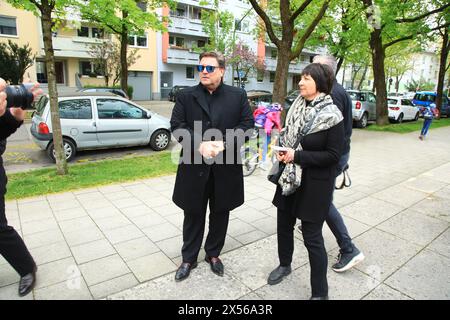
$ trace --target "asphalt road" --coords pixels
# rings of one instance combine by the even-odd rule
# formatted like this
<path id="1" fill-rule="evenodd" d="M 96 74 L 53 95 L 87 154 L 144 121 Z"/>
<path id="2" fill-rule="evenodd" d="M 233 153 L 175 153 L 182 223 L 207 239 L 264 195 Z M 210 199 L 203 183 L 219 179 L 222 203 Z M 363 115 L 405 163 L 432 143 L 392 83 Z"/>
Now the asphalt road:
<path id="1" fill-rule="evenodd" d="M 41 150 L 32 140 L 30 132 L 30 128 L 31 124 L 25 122 L 13 135 L 8 138 L 8 142 L 6 150 L 3 156 L 4 164 L 5 168 L 8 173 L 18 172 L 54 166 L 54 164 L 47 155 L 45 151 Z M 129 156 L 141 156 L 156 153 L 148 146 L 140 146 L 138 147 L 130 147 L 110 149 L 79 151 L 74 160 L 70 163 L 84 163 L 108 159 L 117 159 Z M 163 116 L 170 118 L 173 106 L 173 102 L 159 101 L 147 101 L 143 102 L 138 102 L 138 104 Z M 176 146 L 176 142 L 171 141 L 168 150 Z"/>

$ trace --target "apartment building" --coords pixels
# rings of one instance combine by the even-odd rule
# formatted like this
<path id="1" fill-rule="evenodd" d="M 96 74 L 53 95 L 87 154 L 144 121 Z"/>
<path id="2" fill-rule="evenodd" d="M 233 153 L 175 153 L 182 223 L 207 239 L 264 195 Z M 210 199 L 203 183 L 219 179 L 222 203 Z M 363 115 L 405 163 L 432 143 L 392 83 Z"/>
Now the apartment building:
<path id="1" fill-rule="evenodd" d="M 117 41 L 115 37 L 105 32 L 94 24 L 84 21 L 75 13 L 68 13 L 67 18 L 53 35 L 53 43 L 55 59 L 56 79 L 60 91 L 74 91 L 81 86 L 90 85 L 100 86 L 105 84 L 103 75 L 96 71 L 93 62 L 93 58 L 89 53 L 89 47 L 93 44 L 105 41 Z M 33 81 L 38 80 L 45 89 L 45 85 L 48 81 L 45 62 L 44 46 L 40 18 L 36 17 L 30 12 L 13 8 L 5 0 L 0 0 L 0 42 L 6 42 L 10 39 L 21 45 L 28 43 L 36 55 L 36 60 L 33 66 L 28 69 L 26 73 Z M 130 35 L 129 40 L 129 49 L 137 48 L 139 58 L 129 69 L 128 83 L 134 88 L 133 100 L 144 100 L 159 99 L 157 83 L 156 33 L 148 29 L 144 36 Z"/>
<path id="2" fill-rule="evenodd" d="M 208 40 L 208 36 L 203 30 L 201 19 L 201 9 L 213 9 L 210 5 L 200 4 L 201 0 L 179 0 L 176 10 L 162 9 L 161 14 L 165 16 L 169 16 L 171 21 L 168 27 L 168 32 L 158 36 L 157 41 L 159 78 L 158 87 L 162 99 L 166 99 L 168 94 L 173 86 L 178 85 L 192 86 L 199 82 L 199 77 L 195 67 L 198 63 L 199 54 L 194 52 L 193 48 L 201 48 Z M 276 56 L 277 51 L 275 46 L 268 41 L 256 40 L 253 33 L 258 18 L 247 0 L 220 0 L 219 8 L 233 13 L 235 20 L 235 35 L 259 57 L 264 57 L 266 68 L 265 72 L 250 76 L 245 83 L 245 90 L 265 90 L 272 91 L 277 61 Z M 304 50 L 298 60 L 291 63 L 289 68 L 288 89 L 296 88 L 301 70 L 309 63 L 316 52 Z M 231 84 L 233 77 L 238 78 L 237 74 L 232 74 L 231 68 L 227 68 L 224 78 L 224 83 Z"/>

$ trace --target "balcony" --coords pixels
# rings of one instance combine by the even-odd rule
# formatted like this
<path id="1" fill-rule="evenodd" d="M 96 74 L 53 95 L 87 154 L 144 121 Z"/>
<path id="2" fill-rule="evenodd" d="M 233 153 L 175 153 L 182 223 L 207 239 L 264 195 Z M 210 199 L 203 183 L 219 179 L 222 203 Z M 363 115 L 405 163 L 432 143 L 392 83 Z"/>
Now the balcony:
<path id="1" fill-rule="evenodd" d="M 55 57 L 63 57 L 86 58 L 92 58 L 88 52 L 89 46 L 93 44 L 100 43 L 103 41 L 107 41 L 107 39 L 100 39 L 84 37 L 65 37 L 57 36 L 52 38 L 53 42 L 54 53 Z M 43 53 L 44 44 L 41 37 L 40 44 Z"/>
<path id="2" fill-rule="evenodd" d="M 304 62 L 294 63 L 296 62 L 291 62 L 289 68 L 289 73 L 298 74 L 300 74 L 303 69 L 310 63 L 308 62 L 302 61 Z M 276 71 L 277 59 L 271 58 L 266 56 L 265 58 L 266 70 L 269 71 Z"/>
<path id="3" fill-rule="evenodd" d="M 198 64 L 199 54 L 191 51 L 187 49 L 183 49 L 169 48 L 168 50 L 168 54 L 167 63 L 177 64 L 190 65 L 196 65 Z"/>
<path id="4" fill-rule="evenodd" d="M 171 21 L 168 29 L 169 33 L 186 34 L 192 36 L 205 37 L 209 36 L 203 31 L 203 27 L 200 19 L 190 19 L 186 17 L 176 17 L 170 16 Z"/>

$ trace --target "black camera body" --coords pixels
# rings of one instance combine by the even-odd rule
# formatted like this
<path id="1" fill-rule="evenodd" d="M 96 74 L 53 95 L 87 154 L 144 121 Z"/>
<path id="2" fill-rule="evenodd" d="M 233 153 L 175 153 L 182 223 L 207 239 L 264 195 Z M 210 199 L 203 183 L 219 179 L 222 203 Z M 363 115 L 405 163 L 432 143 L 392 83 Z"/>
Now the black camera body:
<path id="1" fill-rule="evenodd" d="M 32 93 L 28 90 L 33 87 L 33 83 L 27 83 L 25 84 L 15 85 L 11 85 L 7 86 L 5 90 L 7 97 L 7 108 L 14 107 L 20 107 L 25 110 L 32 109 L 32 103 L 34 98 Z"/>

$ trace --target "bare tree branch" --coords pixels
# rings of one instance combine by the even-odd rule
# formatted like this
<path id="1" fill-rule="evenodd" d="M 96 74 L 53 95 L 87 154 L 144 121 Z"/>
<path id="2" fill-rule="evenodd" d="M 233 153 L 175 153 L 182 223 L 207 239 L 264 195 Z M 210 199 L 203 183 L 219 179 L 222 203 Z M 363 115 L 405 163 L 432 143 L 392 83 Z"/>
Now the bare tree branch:
<path id="1" fill-rule="evenodd" d="M 394 21 L 398 23 L 409 23 L 417 21 L 422 19 L 432 14 L 440 12 L 444 10 L 448 7 L 450 6 L 450 3 L 447 3 L 447 4 L 441 7 L 431 11 L 423 14 L 416 17 L 399 19 L 395 19 Z"/>
<path id="2" fill-rule="evenodd" d="M 297 44 L 294 50 L 291 55 L 291 60 L 292 60 L 299 56 L 304 45 L 304 44 L 320 21 L 324 15 L 329 4 L 330 0 L 325 0 L 318 14 L 311 24 L 309 26 L 305 33 Z"/>
<path id="3" fill-rule="evenodd" d="M 313 0 L 305 0 L 299 8 L 294 12 L 290 18 L 290 22 L 294 22 L 297 17 L 301 14 L 312 1 Z"/>
<path id="4" fill-rule="evenodd" d="M 278 49 L 281 45 L 281 42 L 277 37 L 274 32 L 270 19 L 267 15 L 262 9 L 256 1 L 257 0 L 249 0 L 252 6 L 255 10 L 256 12 L 263 21 L 266 29 L 267 34 L 268 34 L 270 39 L 277 47 Z"/>

